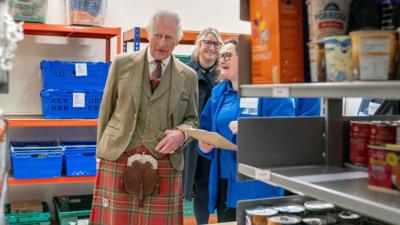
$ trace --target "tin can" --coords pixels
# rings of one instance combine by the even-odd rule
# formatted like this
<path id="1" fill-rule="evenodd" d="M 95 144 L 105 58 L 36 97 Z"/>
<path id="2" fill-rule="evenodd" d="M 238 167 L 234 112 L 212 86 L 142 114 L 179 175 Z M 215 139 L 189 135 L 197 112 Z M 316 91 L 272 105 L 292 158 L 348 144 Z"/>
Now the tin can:
<path id="1" fill-rule="evenodd" d="M 352 41 L 353 74 L 355 80 L 389 80 L 395 78 L 395 61 L 398 43 L 395 31 L 387 31 L 375 30 L 373 31 L 363 31 L 351 32 L 350 34 Z"/>
<path id="2" fill-rule="evenodd" d="M 309 0 L 308 3 L 308 17 L 311 22 L 309 22 L 311 32 L 310 33 L 310 39 L 315 41 L 327 37 L 345 34 L 347 30 L 349 13 L 351 0 Z"/>
<path id="3" fill-rule="evenodd" d="M 370 189 L 391 193 L 398 194 L 400 190 L 400 161 L 399 163 L 400 155 L 400 145 L 394 145 L 386 144 L 385 146 L 369 145 L 369 153 L 368 176 L 368 184 Z"/>
<path id="4" fill-rule="evenodd" d="M 337 221 L 334 217 L 330 216 L 320 216 L 316 215 L 316 216 L 307 217 L 302 219 L 302 222 L 307 225 L 326 225 L 335 224 Z"/>
<path id="5" fill-rule="evenodd" d="M 283 204 L 277 204 L 272 206 L 272 208 L 280 212 L 280 213 L 297 214 L 297 215 L 303 213 L 305 211 L 305 207 L 301 205 L 293 203 L 285 203 Z"/>
<path id="6" fill-rule="evenodd" d="M 371 126 L 370 144 L 374 145 L 391 144 L 395 144 L 396 142 L 396 129 L 398 128 L 391 123 L 389 122 L 373 122 Z"/>
<path id="7" fill-rule="evenodd" d="M 332 211 L 335 210 L 335 205 L 332 203 L 327 202 L 323 201 L 307 201 L 309 202 L 305 202 L 304 205 L 307 211 L 306 214 L 309 215 L 326 215 L 327 213 Z"/>
<path id="8" fill-rule="evenodd" d="M 354 213 L 350 211 L 343 211 L 338 214 L 339 222 L 340 220 L 341 224 L 348 225 L 357 225 L 361 224 L 361 216 L 358 214 Z"/>
<path id="9" fill-rule="evenodd" d="M 300 224 L 302 220 L 300 217 L 293 215 L 277 215 L 279 216 L 274 216 L 269 218 L 268 225 L 291 225 Z"/>
<path id="10" fill-rule="evenodd" d="M 279 212 L 278 211 L 273 209 L 270 207 L 260 207 L 262 206 L 254 208 L 249 209 L 245 209 L 246 215 L 246 225 L 267 225 L 268 223 L 268 217 L 270 217 L 275 215 Z"/>
<path id="11" fill-rule="evenodd" d="M 351 137 L 350 140 L 350 150 L 349 159 L 351 164 L 358 165 L 367 165 L 368 161 L 368 151 L 369 139 L 367 138 L 359 138 Z"/>
<path id="12" fill-rule="evenodd" d="M 310 69 L 311 71 L 311 81 L 314 82 L 326 82 L 326 68 L 325 55 L 324 42 L 320 41 L 316 41 L 318 42 L 311 42 L 308 44 L 309 50 Z"/>
<path id="13" fill-rule="evenodd" d="M 326 73 L 328 82 L 334 82 L 351 81 L 353 80 L 352 76 L 351 39 L 347 36 L 334 36 L 332 37 L 324 38 L 325 57 L 326 63 Z"/>
<path id="14" fill-rule="evenodd" d="M 351 121 L 350 124 L 350 136 L 356 138 L 365 138 L 369 139 L 371 130 L 371 123 L 369 122 L 363 122 L 355 121 Z"/>
<path id="15" fill-rule="evenodd" d="M 400 145 L 400 121 L 397 121 L 393 123 L 393 125 L 396 129 L 396 145 Z"/>

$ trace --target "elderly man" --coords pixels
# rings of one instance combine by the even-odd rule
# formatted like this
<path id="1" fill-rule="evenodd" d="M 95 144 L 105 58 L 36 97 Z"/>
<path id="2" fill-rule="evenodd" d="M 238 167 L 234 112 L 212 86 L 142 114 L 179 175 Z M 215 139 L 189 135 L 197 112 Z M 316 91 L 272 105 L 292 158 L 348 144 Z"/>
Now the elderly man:
<path id="1" fill-rule="evenodd" d="M 194 128 L 198 127 L 198 114 L 197 109 L 198 101 L 197 78 L 195 72 L 175 58 L 172 53 L 183 34 L 179 15 L 169 11 L 158 11 L 152 17 L 147 27 L 149 46 L 139 52 L 117 56 L 112 63 L 102 101 L 98 122 L 97 155 L 101 160 L 96 178 L 90 224 L 97 225 L 183 225 L 182 186 L 183 154 L 182 146 L 187 140 L 185 134 L 176 128 Z"/>

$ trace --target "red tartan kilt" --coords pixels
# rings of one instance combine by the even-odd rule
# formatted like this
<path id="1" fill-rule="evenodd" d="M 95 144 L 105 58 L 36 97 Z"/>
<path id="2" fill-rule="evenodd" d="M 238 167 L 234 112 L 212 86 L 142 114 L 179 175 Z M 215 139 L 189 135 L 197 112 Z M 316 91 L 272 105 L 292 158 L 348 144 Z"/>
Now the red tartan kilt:
<path id="1" fill-rule="evenodd" d="M 97 173 L 93 198 L 92 210 L 90 220 L 90 225 L 183 225 L 182 187 L 182 176 L 180 171 L 175 170 L 172 166 L 168 156 L 158 160 L 158 170 L 160 178 L 160 188 L 159 193 L 155 193 L 153 196 L 145 197 L 143 208 L 138 208 L 138 198 L 125 192 L 123 188 L 121 179 L 125 170 L 128 157 L 134 154 L 135 150 L 131 150 L 126 152 L 116 161 L 101 160 Z"/>

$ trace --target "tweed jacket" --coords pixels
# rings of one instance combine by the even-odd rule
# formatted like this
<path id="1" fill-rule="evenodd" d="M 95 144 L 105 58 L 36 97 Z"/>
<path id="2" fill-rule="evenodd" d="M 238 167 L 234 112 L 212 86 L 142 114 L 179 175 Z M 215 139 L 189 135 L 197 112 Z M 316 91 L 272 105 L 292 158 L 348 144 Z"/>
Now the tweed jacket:
<path id="1" fill-rule="evenodd" d="M 108 160 L 113 161 L 117 160 L 126 149 L 130 142 L 136 128 L 142 90 L 142 83 L 144 67 L 147 55 L 147 47 L 139 52 L 117 55 L 111 65 L 100 109 L 97 134 L 97 157 Z M 168 124 L 172 124 L 171 129 L 182 127 L 191 128 L 198 128 L 198 92 L 197 75 L 193 70 L 172 56 L 171 58 L 172 74 L 170 92 L 168 107 L 155 115 L 151 115 L 151 121 L 157 122 L 163 119 L 170 120 Z M 182 146 L 171 155 L 171 161 L 175 169 L 183 170 L 183 153 Z"/>

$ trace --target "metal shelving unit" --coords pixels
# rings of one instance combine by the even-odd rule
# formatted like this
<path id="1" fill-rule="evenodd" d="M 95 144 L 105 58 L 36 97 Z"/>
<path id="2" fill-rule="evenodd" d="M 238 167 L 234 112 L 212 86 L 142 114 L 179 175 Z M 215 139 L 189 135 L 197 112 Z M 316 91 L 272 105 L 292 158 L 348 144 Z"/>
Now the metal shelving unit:
<path id="1" fill-rule="evenodd" d="M 394 224 L 398 224 L 400 220 L 400 197 L 392 194 L 370 190 L 368 187 L 367 176 L 367 172 L 357 170 L 326 166 L 310 166 L 283 168 L 269 169 L 257 168 L 243 164 L 239 164 L 238 172 L 242 174 L 255 179 L 268 183 L 278 185 L 289 190 L 319 199 L 335 203 L 336 205 L 356 211 L 362 214 L 371 216 L 382 221 Z"/>
<path id="2" fill-rule="evenodd" d="M 346 97 L 364 97 L 387 98 L 392 98 L 396 99 L 400 97 L 400 81 L 355 81 L 353 82 L 340 82 L 312 83 L 280 84 L 266 85 L 240 85 L 240 91 L 242 96 L 253 97 L 317 97 L 335 99 L 340 99 Z"/>

